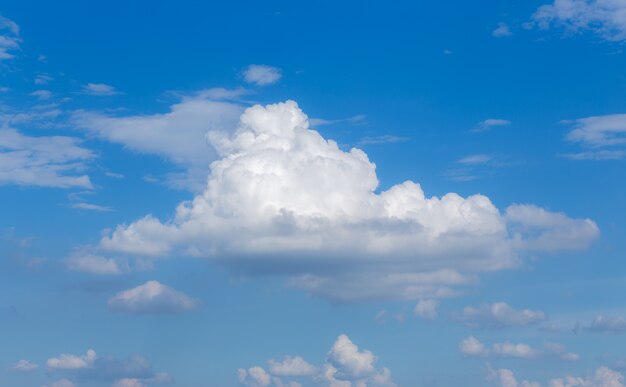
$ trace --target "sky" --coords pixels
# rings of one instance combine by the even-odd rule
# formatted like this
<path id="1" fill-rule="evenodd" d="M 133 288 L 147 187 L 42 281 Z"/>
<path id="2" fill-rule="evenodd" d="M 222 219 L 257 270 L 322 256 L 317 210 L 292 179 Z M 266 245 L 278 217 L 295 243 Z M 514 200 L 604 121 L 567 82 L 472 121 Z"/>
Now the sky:
<path id="1" fill-rule="evenodd" d="M 407 387 L 618 387 L 626 385 L 626 237 L 626 165 L 626 0 L 568 0 L 448 2 L 394 1 L 109 1 L 105 2 L 9 0 L 0 3 L 0 385 L 22 387 L 262 386 Z"/>

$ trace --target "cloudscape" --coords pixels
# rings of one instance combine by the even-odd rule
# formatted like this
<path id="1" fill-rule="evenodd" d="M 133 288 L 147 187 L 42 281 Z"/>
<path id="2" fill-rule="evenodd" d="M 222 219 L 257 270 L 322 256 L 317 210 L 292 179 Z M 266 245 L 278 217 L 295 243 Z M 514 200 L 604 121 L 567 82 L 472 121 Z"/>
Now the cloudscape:
<path id="1" fill-rule="evenodd" d="M 30 387 L 265 386 L 394 387 L 626 387 L 626 239 L 626 103 L 625 88 L 626 0 L 541 0 L 525 2 L 229 2 L 167 1 L 51 2 L 28 0 L 0 5 L 0 366 L 0 386 Z"/>

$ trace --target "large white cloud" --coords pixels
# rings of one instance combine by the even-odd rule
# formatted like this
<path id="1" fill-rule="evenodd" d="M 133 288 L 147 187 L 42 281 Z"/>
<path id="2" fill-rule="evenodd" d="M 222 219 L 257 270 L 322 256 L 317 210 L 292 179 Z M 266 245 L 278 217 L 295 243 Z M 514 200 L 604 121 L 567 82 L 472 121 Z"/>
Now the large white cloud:
<path id="1" fill-rule="evenodd" d="M 308 129 L 308 118 L 293 101 L 278 104 L 251 107 L 241 116 L 239 127 L 233 136 L 226 130 L 209 132 L 207 137 L 222 158 L 212 162 L 205 191 L 190 201 L 180 204 L 173 219 L 166 222 L 147 216 L 127 225 L 121 225 L 101 240 L 100 248 L 105 251 L 156 257 L 183 254 L 210 258 L 249 273 L 287 274 L 291 285 L 325 297 L 342 300 L 386 298 L 399 299 L 437 298 L 456 294 L 453 288 L 477 282 L 476 273 L 512 268 L 520 263 L 520 254 L 527 250 L 550 251 L 586 247 L 599 233 L 593 220 L 575 219 L 530 205 L 513 205 L 502 214 L 485 195 L 474 195 L 465 198 L 453 192 L 440 197 L 427 197 L 419 184 L 407 181 L 379 193 L 375 166 L 361 149 L 342 150 L 334 141 L 325 139 L 316 131 Z"/>
<path id="2" fill-rule="evenodd" d="M 0 129 L 0 185 L 9 184 L 65 188 L 75 187 L 86 188 L 93 188 L 89 176 L 80 173 L 87 167 L 86 163 L 96 157 L 93 152 L 80 146 L 80 140 L 72 137 L 58 136 L 27 136 L 12 128 L 4 127 Z"/>
<path id="3" fill-rule="evenodd" d="M 626 39 L 626 1 L 622 0 L 554 0 L 551 4 L 547 4 L 540 7 L 533 16 L 533 20 L 542 28 L 548 28 L 553 25 L 563 27 L 572 32 L 577 32 L 586 30 L 590 30 L 598 33 L 601 37 L 610 41 L 622 41 Z"/>

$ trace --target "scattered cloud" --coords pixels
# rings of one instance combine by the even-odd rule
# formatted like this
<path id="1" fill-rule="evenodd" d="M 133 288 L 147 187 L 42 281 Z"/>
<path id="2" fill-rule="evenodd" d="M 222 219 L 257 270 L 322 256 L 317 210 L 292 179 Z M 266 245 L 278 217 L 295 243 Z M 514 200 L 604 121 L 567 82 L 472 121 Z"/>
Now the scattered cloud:
<path id="1" fill-rule="evenodd" d="M 461 341 L 458 346 L 460 351 L 464 354 L 470 356 L 480 356 L 484 357 L 489 355 L 489 349 L 486 348 L 484 344 L 474 337 L 472 335 Z"/>
<path id="2" fill-rule="evenodd" d="M 36 370 L 38 367 L 38 365 L 28 360 L 22 359 L 13 365 L 12 369 L 15 371 L 24 372 L 28 372 Z"/>
<path id="3" fill-rule="evenodd" d="M 544 312 L 540 311 L 526 309 L 516 310 L 504 302 L 498 302 L 491 304 L 483 304 L 477 307 L 468 306 L 463 309 L 460 319 L 470 326 L 474 327 L 489 328 L 502 328 L 516 326 L 524 326 L 539 323 L 545 321 L 547 317 Z"/>
<path id="4" fill-rule="evenodd" d="M 579 355 L 575 353 L 566 351 L 565 346 L 557 343 L 544 343 L 543 349 L 536 349 L 525 343 L 513 343 L 509 341 L 499 342 L 493 343 L 490 349 L 484 344 L 473 336 L 469 336 L 459 342 L 458 348 L 463 354 L 468 356 L 483 357 L 517 358 L 522 359 L 533 359 L 541 357 L 550 357 L 571 362 L 579 361 Z"/>
<path id="5" fill-rule="evenodd" d="M 277 82 L 282 76 L 281 70 L 276 67 L 265 65 L 261 65 L 251 64 L 244 69 L 242 73 L 246 82 L 254 84 L 258 86 L 263 86 L 273 84 Z"/>
<path id="6" fill-rule="evenodd" d="M 437 309 L 439 305 L 439 300 L 426 299 L 424 300 L 419 300 L 417 304 L 414 309 L 414 316 L 424 319 L 431 320 L 436 318 L 438 314 Z"/>
<path id="7" fill-rule="evenodd" d="M 493 36 L 497 38 L 507 37 L 513 35 L 507 23 L 501 22 L 500 22 L 496 28 L 492 31 L 492 36 Z"/>
<path id="8" fill-rule="evenodd" d="M 590 151 L 575 153 L 564 154 L 560 154 L 559 156 L 573 160 L 618 160 L 626 158 L 626 150 L 601 150 L 597 151 Z"/>
<path id="9" fill-rule="evenodd" d="M 610 317 L 599 315 L 594 318 L 590 325 L 586 327 L 587 330 L 592 332 L 611 333 L 619 333 L 626 332 L 626 318 L 620 317 Z"/>
<path id="10" fill-rule="evenodd" d="M 361 299 L 434 299 L 456 295 L 452 287 L 476 283 L 475 273 L 517 267 L 522 252 L 568 250 L 586 247 L 600 234 L 594 222 L 588 219 L 574 219 L 530 205 L 514 205 L 506 209 L 503 216 L 486 196 L 476 195 L 465 198 L 453 192 L 440 197 L 426 197 L 419 183 L 407 181 L 380 193 L 375 193 L 378 183 L 374 165 L 360 149 L 354 148 L 347 152 L 342 151 L 334 141 L 324 139 L 318 132 L 308 129 L 307 118 L 294 101 L 272 105 L 250 107 L 241 117 L 239 127 L 234 135 L 212 131 L 206 136 L 222 158 L 212 163 L 205 192 L 178 206 L 174 219 L 163 223 L 151 215 L 127 225 L 120 225 L 102 238 L 99 247 L 102 251 L 154 258 L 179 253 L 209 258 L 250 274 L 286 274 L 290 285 L 323 297 L 346 302 Z"/>
<path id="11" fill-rule="evenodd" d="M 287 355 L 281 363 L 274 360 L 269 361 L 269 372 L 259 366 L 252 367 L 247 369 L 242 368 L 238 370 L 239 383 L 248 386 L 301 386 L 300 381 L 308 380 L 316 385 L 339 387 L 361 386 L 384 387 L 397 387 L 392 381 L 390 371 L 385 368 L 377 370 L 375 365 L 377 358 L 373 353 L 367 350 L 361 350 L 345 335 L 340 335 L 335 342 L 328 353 L 325 363 L 318 367 L 307 362 L 299 356 L 291 357 Z M 287 378 L 298 378 L 298 380 L 283 381 Z"/>
<path id="12" fill-rule="evenodd" d="M 195 309 L 200 302 L 179 291 L 155 281 L 149 281 L 144 284 L 132 289 L 125 290 L 120 292 L 108 301 L 108 305 L 111 310 L 120 312 L 141 314 L 150 313 L 181 313 Z"/>
<path id="13" fill-rule="evenodd" d="M 503 126 L 507 126 L 511 125 L 511 121 L 503 119 L 493 118 L 489 118 L 478 123 L 478 126 L 470 131 L 475 133 L 488 131 L 495 127 Z"/>
<path id="14" fill-rule="evenodd" d="M 474 165 L 485 164 L 493 160 L 493 156 L 488 155 L 484 154 L 477 154 L 475 155 L 470 155 L 458 160 L 457 163 L 461 164 Z"/>
<path id="15" fill-rule="evenodd" d="M 35 77 L 34 82 L 37 85 L 44 85 L 50 82 L 50 81 L 54 80 L 54 78 L 46 74 L 40 74 Z"/>
<path id="16" fill-rule="evenodd" d="M 527 344 L 519 343 L 504 342 L 500 343 L 493 343 L 492 353 L 497 356 L 504 357 L 520 358 L 529 359 L 538 357 L 541 353 L 539 351 L 534 349 Z"/>
<path id="17" fill-rule="evenodd" d="M 584 31 L 591 31 L 607 41 L 619 42 L 626 40 L 626 3 L 621 0 L 554 0 L 554 3 L 543 5 L 533 14 L 532 19 L 537 26 L 542 29 L 547 29 L 551 27 L 556 27 L 563 28 L 569 33 L 578 33 Z"/>
<path id="18" fill-rule="evenodd" d="M 0 61 L 15 58 L 15 51 L 19 51 L 21 40 L 19 34 L 19 26 L 13 21 L 0 15 Z"/>
<path id="19" fill-rule="evenodd" d="M 0 185 L 9 184 L 64 188 L 77 187 L 91 189 L 92 185 L 88 175 L 76 175 L 87 167 L 86 162 L 96 157 L 94 152 L 79 146 L 80 140 L 72 137 L 56 136 L 48 136 L 32 137 L 24 135 L 16 130 L 4 127 L 0 129 Z"/>
<path id="20" fill-rule="evenodd" d="M 82 92 L 84 94 L 96 96 L 110 96 L 114 95 L 121 94 L 121 92 L 117 91 L 115 87 L 106 84 L 100 83 L 89 83 L 83 87 Z"/>
<path id="21" fill-rule="evenodd" d="M 344 123 L 353 124 L 361 124 L 366 122 L 367 117 L 368 116 L 361 114 L 350 117 L 341 119 L 334 119 L 334 120 L 318 118 L 310 118 L 309 121 L 310 126 L 314 128 L 317 127 L 327 125 L 332 125 Z"/>
<path id="22" fill-rule="evenodd" d="M 57 357 L 48 359 L 46 364 L 49 372 L 55 375 L 60 374 L 74 380 L 84 380 L 106 382 L 113 383 L 113 386 L 126 387 L 146 386 L 157 384 L 163 384 L 172 382 L 172 378 L 167 373 L 157 373 L 153 371 L 150 362 L 142 356 L 138 355 L 132 355 L 125 358 L 118 358 L 110 356 L 98 356 L 94 350 L 88 350 L 86 354 L 81 356 L 68 354 L 63 354 Z"/>
<path id="23" fill-rule="evenodd" d="M 508 369 L 493 369 L 488 365 L 487 377 L 488 381 L 493 385 L 500 387 L 541 387 L 541 384 L 537 382 L 533 382 L 526 380 L 518 382 L 514 375 L 512 371 Z"/>
<path id="24" fill-rule="evenodd" d="M 42 387 L 77 387 L 77 385 L 69 379 L 64 378 L 62 379 L 61 379 L 51 383 L 50 385 L 45 385 Z"/>

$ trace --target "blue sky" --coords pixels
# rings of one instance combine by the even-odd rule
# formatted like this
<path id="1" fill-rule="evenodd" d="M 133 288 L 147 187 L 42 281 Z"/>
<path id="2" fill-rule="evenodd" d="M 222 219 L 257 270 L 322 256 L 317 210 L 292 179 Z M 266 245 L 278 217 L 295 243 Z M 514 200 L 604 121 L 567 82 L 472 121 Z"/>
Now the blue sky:
<path id="1" fill-rule="evenodd" d="M 4 1 L 0 12 L 0 384 L 13 386 L 86 387 L 190 386 L 389 386 L 614 387 L 626 384 L 625 240 L 626 74 L 626 2 L 622 0 L 561 0 L 482 2 L 242 2 L 160 1 L 56 2 Z"/>

